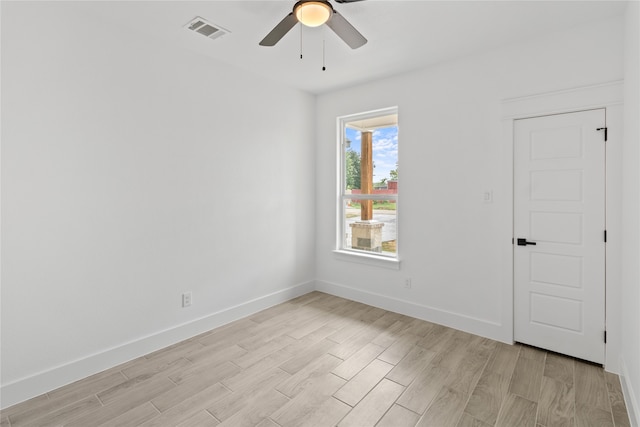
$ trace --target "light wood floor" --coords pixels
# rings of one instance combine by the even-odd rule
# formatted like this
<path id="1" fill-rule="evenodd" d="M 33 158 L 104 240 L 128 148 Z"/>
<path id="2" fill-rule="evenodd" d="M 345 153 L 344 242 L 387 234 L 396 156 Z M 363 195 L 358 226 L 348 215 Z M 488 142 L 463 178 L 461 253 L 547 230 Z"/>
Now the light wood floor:
<path id="1" fill-rule="evenodd" d="M 0 414 L 2 426 L 244 426 L 276 427 L 281 426 L 459 426 L 551 427 L 556 426 L 629 426 L 618 377 L 590 364 L 522 345 L 511 346 L 434 324 L 321 293 L 313 292 L 217 329 L 6 409 Z"/>

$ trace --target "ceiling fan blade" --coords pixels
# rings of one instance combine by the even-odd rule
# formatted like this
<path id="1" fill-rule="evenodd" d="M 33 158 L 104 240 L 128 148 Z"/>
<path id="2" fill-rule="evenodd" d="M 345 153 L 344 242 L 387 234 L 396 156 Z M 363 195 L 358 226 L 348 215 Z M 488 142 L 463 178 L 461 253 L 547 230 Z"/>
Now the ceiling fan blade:
<path id="1" fill-rule="evenodd" d="M 289 13 L 281 22 L 276 25 L 273 29 L 258 45 L 265 46 L 273 46 L 296 25 L 298 21 L 296 17 L 293 13 Z"/>
<path id="2" fill-rule="evenodd" d="M 338 3 L 350 3 L 355 2 L 362 1 L 364 0 L 335 0 L 337 4 Z"/>
<path id="3" fill-rule="evenodd" d="M 361 34 L 341 15 L 336 11 L 334 11 L 332 16 L 326 24 L 348 45 L 353 49 L 359 48 L 360 47 L 367 43 L 367 39 Z"/>

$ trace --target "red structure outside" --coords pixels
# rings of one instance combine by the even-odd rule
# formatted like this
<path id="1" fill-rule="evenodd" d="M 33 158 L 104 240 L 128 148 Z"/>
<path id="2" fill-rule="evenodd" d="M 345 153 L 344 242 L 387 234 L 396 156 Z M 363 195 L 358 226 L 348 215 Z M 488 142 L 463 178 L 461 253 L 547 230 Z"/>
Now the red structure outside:
<path id="1" fill-rule="evenodd" d="M 387 188 L 374 188 L 372 194 L 397 194 L 398 190 L 398 182 L 394 180 L 392 181 L 387 181 Z M 351 192 L 353 194 L 361 194 L 361 190 L 359 189 L 352 189 Z"/>

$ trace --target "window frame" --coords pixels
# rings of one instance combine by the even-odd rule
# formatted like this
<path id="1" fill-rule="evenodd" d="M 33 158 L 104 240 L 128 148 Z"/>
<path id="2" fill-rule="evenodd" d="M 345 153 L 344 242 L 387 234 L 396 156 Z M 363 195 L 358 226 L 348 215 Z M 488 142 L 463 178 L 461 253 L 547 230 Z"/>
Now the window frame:
<path id="1" fill-rule="evenodd" d="M 400 265 L 399 223 L 398 219 L 399 209 L 399 191 L 395 194 L 347 194 L 346 190 L 346 132 L 347 124 L 355 121 L 366 120 L 378 117 L 392 115 L 398 115 L 398 106 L 337 117 L 337 167 L 336 216 L 336 243 L 334 252 L 336 259 L 395 269 L 399 269 Z M 347 247 L 345 240 L 347 223 L 345 219 L 345 200 L 394 200 L 396 204 L 396 254 L 371 252 Z M 395 125 L 399 131 L 398 121 Z"/>

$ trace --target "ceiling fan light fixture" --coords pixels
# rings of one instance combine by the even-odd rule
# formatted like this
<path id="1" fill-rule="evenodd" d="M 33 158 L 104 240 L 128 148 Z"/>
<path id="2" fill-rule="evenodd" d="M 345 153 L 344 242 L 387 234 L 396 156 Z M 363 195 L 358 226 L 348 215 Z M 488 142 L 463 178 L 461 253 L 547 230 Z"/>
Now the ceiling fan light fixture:
<path id="1" fill-rule="evenodd" d="M 300 22 L 304 25 L 310 27 L 317 27 L 327 22 L 331 16 L 332 12 L 333 12 L 331 7 L 327 2 L 319 1 L 305 1 L 299 3 L 295 8 L 294 12 L 297 19 Z"/>
<path id="2" fill-rule="evenodd" d="M 306 26 L 317 27 L 325 24 L 352 49 L 356 49 L 367 43 L 367 39 L 362 36 L 341 14 L 334 10 L 331 4 L 326 0 L 299 0 L 294 6 L 292 12 L 288 13 L 259 43 L 260 46 L 273 46 L 287 34 L 299 22 Z M 342 0 L 342 2 L 352 2 L 361 0 Z"/>

